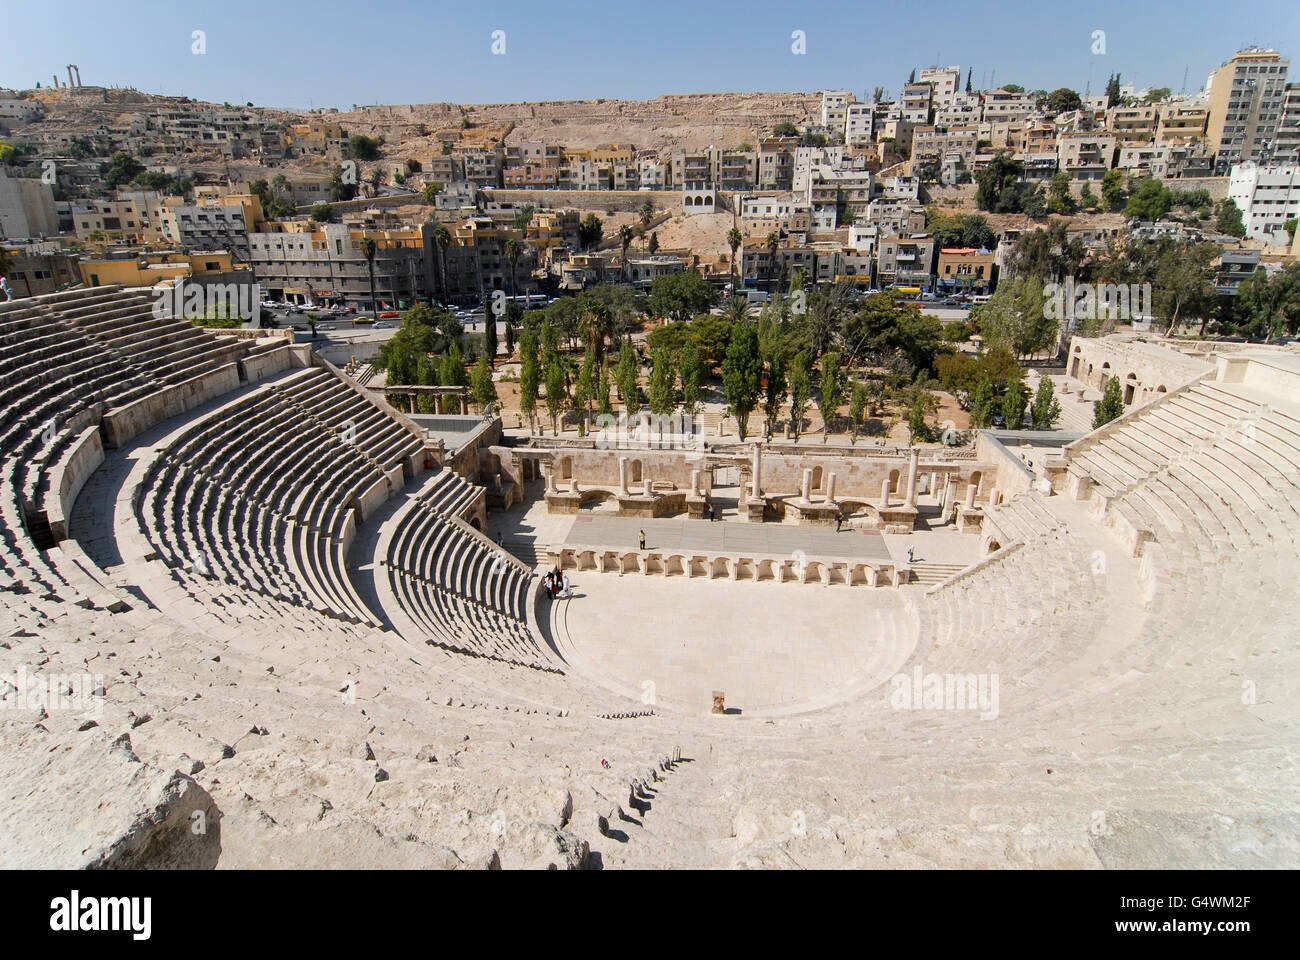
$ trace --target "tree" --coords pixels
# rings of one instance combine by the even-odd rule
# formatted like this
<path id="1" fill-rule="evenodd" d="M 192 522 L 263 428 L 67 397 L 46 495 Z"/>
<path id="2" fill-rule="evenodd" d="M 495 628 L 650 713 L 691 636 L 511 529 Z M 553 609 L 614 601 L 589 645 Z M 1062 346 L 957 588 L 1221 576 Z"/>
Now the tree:
<path id="1" fill-rule="evenodd" d="M 806 351 L 799 351 L 792 364 L 789 389 L 791 426 L 797 442 L 802 432 L 803 423 L 811 397 L 811 386 L 809 372 L 809 360 Z"/>
<path id="2" fill-rule="evenodd" d="M 1047 310 L 1043 284 L 1032 274 L 1022 274 L 1010 280 L 1002 281 L 990 301 L 982 305 L 974 319 L 987 346 L 1004 346 L 1016 357 L 1033 355 L 1055 346 L 1060 330 L 1061 321 Z"/>
<path id="3" fill-rule="evenodd" d="M 925 408 L 923 398 L 918 395 L 913 401 L 909 414 L 908 422 L 909 434 L 909 443 L 914 444 L 927 441 L 931 435 L 925 419 Z"/>
<path id="4" fill-rule="evenodd" d="M 615 373 L 615 382 L 618 388 L 619 395 L 624 405 L 624 410 L 629 414 L 633 413 L 640 407 L 640 400 L 637 382 L 637 373 L 636 360 L 630 339 L 625 339 L 622 345 L 619 359 Z"/>
<path id="5" fill-rule="evenodd" d="M 605 354 L 605 341 L 613 331 L 613 319 L 609 307 L 601 300 L 584 297 L 578 299 L 583 309 L 582 320 L 588 343 L 598 365 L 603 363 Z"/>
<path id="6" fill-rule="evenodd" d="M 1073 213 L 1077 207 L 1070 189 L 1071 178 L 1067 172 L 1061 171 L 1054 175 L 1050 182 L 1048 206 L 1051 212 L 1061 215 L 1068 215 Z"/>
<path id="7" fill-rule="evenodd" d="M 973 66 L 968 67 L 968 74 L 966 80 L 965 93 L 969 94 L 972 93 L 972 80 Z"/>
<path id="8" fill-rule="evenodd" d="M 986 429 L 992 425 L 995 406 L 995 400 L 991 382 L 987 377 L 983 377 L 976 386 L 972 395 L 971 414 L 971 422 L 973 427 Z"/>
<path id="9" fill-rule="evenodd" d="M 360 241 L 360 249 L 367 262 L 371 300 L 371 311 L 377 315 L 377 302 L 374 279 L 374 260 L 377 253 L 377 243 L 373 238 L 363 235 Z"/>
<path id="10" fill-rule="evenodd" d="M 456 343 L 452 342 L 442 356 L 440 367 L 440 378 L 442 385 L 447 386 L 470 387 L 470 380 L 459 347 Z M 450 395 L 444 398 L 445 407 L 443 412 L 449 412 L 449 405 L 455 400 Z"/>
<path id="11" fill-rule="evenodd" d="M 1173 201 L 1172 194 L 1162 181 L 1148 177 L 1141 180 L 1137 188 L 1130 197 L 1124 211 L 1126 217 L 1155 222 L 1162 218 L 1168 211 Z"/>
<path id="12" fill-rule="evenodd" d="M 1098 198 L 1092 189 L 1090 184 L 1085 182 L 1080 192 L 1079 203 L 1081 207 L 1088 211 L 1095 211 L 1098 206 Z"/>
<path id="13" fill-rule="evenodd" d="M 444 304 L 449 303 L 449 287 L 447 273 L 446 251 L 453 241 L 452 235 L 445 224 L 439 224 L 434 231 L 434 240 L 438 248 L 440 268 L 439 272 L 441 287 L 442 300 Z"/>
<path id="14" fill-rule="evenodd" d="M 517 238 L 512 237 L 505 243 L 505 253 L 510 269 L 510 293 L 512 298 L 516 297 L 518 293 L 516 281 L 516 270 L 518 261 L 522 252 L 522 245 Z"/>
<path id="15" fill-rule="evenodd" d="M 1246 335 L 1271 341 L 1276 335 L 1295 334 L 1300 328 L 1300 264 L 1292 262 L 1270 279 L 1262 268 L 1240 285 L 1237 301 L 1242 330 Z"/>
<path id="16" fill-rule="evenodd" d="M 749 416 L 757 402 L 760 385 L 762 362 L 759 352 L 757 332 L 753 324 L 747 322 L 736 326 L 732 333 L 723 365 L 722 375 L 726 398 L 732 414 L 736 417 L 740 439 L 744 440 L 747 434 Z"/>
<path id="17" fill-rule="evenodd" d="M 589 348 L 585 353 L 575 387 L 573 398 L 573 408 L 579 415 L 579 436 L 585 436 L 587 423 L 590 418 L 590 405 L 597 398 L 598 386 L 598 369 L 593 352 Z"/>
<path id="18" fill-rule="evenodd" d="M 474 402 L 479 405 L 481 413 L 486 416 L 491 412 L 491 408 L 498 398 L 497 390 L 493 380 L 491 367 L 488 363 L 486 354 L 479 359 L 474 369 L 471 382 L 471 392 Z"/>
<path id="19" fill-rule="evenodd" d="M 1050 377 L 1043 375 L 1040 380 L 1030 411 L 1030 415 L 1035 429 L 1040 430 L 1050 430 L 1060 418 L 1062 414 L 1060 403 L 1055 399 L 1053 382 Z"/>
<path id="20" fill-rule="evenodd" d="M 1094 403 L 1094 413 L 1093 428 L 1097 429 L 1114 420 L 1123 414 L 1123 404 L 1120 381 L 1118 377 L 1113 377 L 1107 380 L 1104 390 L 1102 399 Z"/>
<path id="21" fill-rule="evenodd" d="M 799 129 L 794 123 L 787 121 L 776 124 L 773 128 L 773 134 L 778 137 L 795 136 L 799 136 Z"/>
<path id="22" fill-rule="evenodd" d="M 766 388 L 763 395 L 763 408 L 768 436 L 773 431 L 786 396 L 786 374 L 784 357 L 779 347 L 775 349 L 765 350 L 767 371 L 766 380 Z"/>
<path id="23" fill-rule="evenodd" d="M 736 256 L 743 243 L 743 236 L 738 228 L 734 226 L 728 231 L 727 240 L 731 254 L 730 261 L 732 290 L 734 295 L 736 291 Z"/>
<path id="24" fill-rule="evenodd" d="M 679 366 L 684 410 L 693 416 L 698 408 L 701 400 L 705 373 L 700 351 L 693 338 L 689 338 L 682 347 L 679 356 Z"/>
<path id="25" fill-rule="evenodd" d="M 1235 237 L 1244 237 L 1246 233 L 1242 212 L 1233 199 L 1227 198 L 1216 204 L 1216 229 L 1220 232 Z"/>
<path id="26" fill-rule="evenodd" d="M 1127 196 L 1124 172 L 1117 167 L 1107 171 L 1103 177 L 1101 185 L 1102 199 L 1109 210 L 1116 210 L 1125 204 Z"/>
<path id="27" fill-rule="evenodd" d="M 647 247 L 649 252 L 652 256 L 658 252 L 660 244 L 657 237 L 657 233 L 651 232 Z"/>
<path id="28" fill-rule="evenodd" d="M 649 381 L 648 397 L 651 413 L 658 415 L 665 415 L 671 412 L 676 405 L 673 364 L 667 349 L 661 348 L 654 351 L 652 368 Z"/>
<path id="29" fill-rule="evenodd" d="M 1054 115 L 1080 109 L 1082 105 L 1082 99 L 1076 91 L 1068 88 L 1058 88 L 1044 98 L 1046 108 Z"/>
<path id="30" fill-rule="evenodd" d="M 1023 165 L 1004 149 L 998 152 L 990 163 L 976 175 L 977 188 L 976 201 L 978 209 L 991 212 L 1019 212 L 1020 204 L 1019 182 L 1023 173 Z"/>
<path id="31" fill-rule="evenodd" d="M 612 415 L 613 409 L 610 396 L 611 392 L 610 375 L 608 364 L 601 364 L 597 388 L 599 405 L 599 414 L 604 415 Z"/>
<path id="32" fill-rule="evenodd" d="M 520 411 L 529 417 L 530 429 L 534 429 L 536 405 L 539 393 L 540 377 L 538 358 L 538 338 L 535 330 L 525 327 L 520 339 L 521 372 L 520 377 Z"/>
<path id="33" fill-rule="evenodd" d="M 426 183 L 422 190 L 424 202 L 429 205 L 434 205 L 436 202 L 436 198 L 442 189 L 442 184 L 434 182 Z"/>
<path id="34" fill-rule="evenodd" d="M 627 253 L 634 237 L 634 233 L 630 225 L 624 224 L 619 227 L 618 234 L 621 250 L 622 279 L 624 283 L 628 282 L 628 274 Z"/>
<path id="35" fill-rule="evenodd" d="M 1121 97 L 1121 77 L 1118 73 L 1111 76 L 1108 81 L 1105 89 L 1106 105 L 1108 109 L 1119 104 Z"/>
<path id="36" fill-rule="evenodd" d="M 776 232 L 770 232 L 765 239 L 764 244 L 769 253 L 768 266 L 769 289 L 774 266 L 776 259 L 776 252 L 780 245 L 780 235 Z"/>
<path id="37" fill-rule="evenodd" d="M 379 158 L 379 150 L 382 140 L 368 137 L 364 135 L 357 134 L 348 139 L 347 154 L 351 159 L 365 161 L 373 161 Z"/>
<path id="38" fill-rule="evenodd" d="M 558 419 L 566 408 L 568 401 L 566 373 L 558 352 L 554 350 L 548 350 L 544 359 L 543 367 L 546 386 L 546 408 L 552 424 L 553 436 L 558 436 Z"/>
<path id="39" fill-rule="evenodd" d="M 330 204 L 324 203 L 312 205 L 310 216 L 313 221 L 320 223 L 327 223 L 334 222 L 335 216 L 334 209 Z"/>
<path id="40" fill-rule="evenodd" d="M 853 381 L 849 410 L 849 415 L 852 426 L 851 444 L 855 445 L 859 435 L 865 423 L 868 400 L 867 389 L 861 381 Z"/>
<path id="41" fill-rule="evenodd" d="M 821 386 L 819 404 L 824 424 L 823 433 L 823 442 L 827 442 L 830 432 L 830 425 L 843 401 L 845 389 L 844 374 L 840 367 L 840 358 L 838 352 L 832 351 L 823 355 L 821 361 Z"/>
<path id="42" fill-rule="evenodd" d="M 145 171 L 145 167 L 129 153 L 122 151 L 118 151 L 112 154 L 108 163 L 101 168 L 102 179 L 107 187 L 115 188 L 123 184 L 128 184 L 137 176 Z"/>
<path id="43" fill-rule="evenodd" d="M 590 213 L 579 223 L 578 234 L 579 244 L 584 249 L 589 249 L 599 243 L 603 236 L 603 222 L 595 213 Z"/>
<path id="44" fill-rule="evenodd" d="M 655 213 L 655 207 L 652 199 L 647 199 L 640 209 L 639 214 L 639 218 L 643 231 L 649 228 L 650 224 L 653 220 Z"/>
<path id="45" fill-rule="evenodd" d="M 655 279 L 651 285 L 647 306 L 652 315 L 664 316 L 676 322 L 685 322 L 697 315 L 708 311 L 715 303 L 715 295 L 711 286 L 697 273 L 691 271 L 665 275 Z"/>
<path id="46" fill-rule="evenodd" d="M 1022 380 L 1018 379 L 1008 385 L 1007 391 L 1002 398 L 1001 409 L 1006 429 L 1022 429 L 1024 418 L 1028 402 L 1028 392 Z"/>
<path id="47" fill-rule="evenodd" d="M 1205 320 L 1215 311 L 1218 305 L 1214 283 L 1215 265 L 1219 256 L 1218 245 L 1208 242 L 1168 245 L 1160 255 L 1153 282 L 1153 309 L 1157 317 L 1168 324 L 1167 331 L 1171 336 L 1179 323 L 1195 318 Z"/>
<path id="48" fill-rule="evenodd" d="M 484 353 L 490 368 L 494 368 L 498 347 L 498 338 L 497 325 L 500 318 L 493 310 L 493 305 L 491 296 L 484 296 Z"/>

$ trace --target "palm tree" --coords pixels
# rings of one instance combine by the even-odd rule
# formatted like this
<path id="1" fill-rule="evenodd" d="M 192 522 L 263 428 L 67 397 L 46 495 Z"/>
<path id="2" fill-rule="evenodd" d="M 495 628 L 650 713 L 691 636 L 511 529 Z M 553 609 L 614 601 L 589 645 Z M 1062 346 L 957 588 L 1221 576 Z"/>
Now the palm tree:
<path id="1" fill-rule="evenodd" d="M 287 196 L 292 200 L 292 192 L 290 180 L 282 173 L 276 175 L 272 181 L 272 187 L 277 194 L 283 196 Z"/>
<path id="2" fill-rule="evenodd" d="M 447 279 L 447 271 L 446 252 L 453 239 L 451 233 L 444 224 L 439 224 L 434 232 L 434 239 L 439 249 L 441 266 L 440 275 L 442 286 L 442 298 L 444 307 L 449 304 L 449 293 Z"/>
<path id="3" fill-rule="evenodd" d="M 731 253 L 731 279 L 733 296 L 736 290 L 736 273 L 735 264 L 737 252 L 743 243 L 743 236 L 737 227 L 733 226 L 727 234 L 727 240 Z"/>
<path id="4" fill-rule="evenodd" d="M 603 363 L 606 338 L 611 335 L 613 327 L 613 319 L 608 307 L 603 301 L 593 299 L 587 304 L 584 317 L 584 323 L 593 354 L 594 359 L 597 369 Z"/>
<path id="5" fill-rule="evenodd" d="M 773 268 L 776 252 L 780 244 L 780 238 L 778 233 L 774 231 L 767 236 L 765 240 L 765 245 L 769 252 L 768 274 L 769 284 L 769 289 L 771 289 L 771 283 Z"/>
<path id="6" fill-rule="evenodd" d="M 624 224 L 619 229 L 618 234 L 621 246 L 622 254 L 622 266 L 623 282 L 627 283 L 627 252 L 634 237 L 633 231 L 630 225 Z"/>
<path id="7" fill-rule="evenodd" d="M 360 249 L 367 260 L 369 283 L 371 298 L 371 309 L 376 319 L 378 314 L 374 277 L 374 261 L 377 251 L 377 243 L 373 238 L 363 235 L 360 241 Z"/>
<path id="8" fill-rule="evenodd" d="M 739 323 L 749 319 L 751 311 L 751 306 L 747 297 L 733 295 L 727 302 L 722 311 L 722 317 L 734 323 Z"/>
<path id="9" fill-rule="evenodd" d="M 653 200 L 647 199 L 640 209 L 640 221 L 642 225 L 643 231 L 648 228 L 654 217 L 655 211 Z"/>
<path id="10" fill-rule="evenodd" d="M 505 245 L 505 254 L 509 264 L 511 277 L 511 298 L 517 298 L 516 273 L 516 266 L 522 252 L 522 246 L 519 240 L 515 238 L 510 238 Z"/>

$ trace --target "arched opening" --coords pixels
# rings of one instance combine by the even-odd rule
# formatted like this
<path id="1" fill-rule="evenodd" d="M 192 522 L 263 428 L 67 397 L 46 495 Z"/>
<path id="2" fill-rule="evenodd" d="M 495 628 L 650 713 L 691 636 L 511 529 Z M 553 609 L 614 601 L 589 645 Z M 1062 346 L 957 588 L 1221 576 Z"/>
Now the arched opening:
<path id="1" fill-rule="evenodd" d="M 811 480 L 811 489 L 821 489 L 822 485 L 823 468 L 820 465 L 813 468 Z"/>
<path id="2" fill-rule="evenodd" d="M 991 554 L 1002 548 L 1000 542 L 995 539 L 990 539 L 987 549 L 987 553 Z"/>
<path id="3" fill-rule="evenodd" d="M 1123 401 L 1125 405 L 1130 405 L 1134 401 L 1137 384 L 1136 378 L 1134 374 L 1130 373 L 1125 380 L 1123 396 Z"/>
<path id="4" fill-rule="evenodd" d="M 980 471 L 976 471 L 972 473 L 970 480 L 970 484 L 975 487 L 977 495 L 981 494 L 982 472 Z"/>
<path id="5" fill-rule="evenodd" d="M 890 471 L 889 476 L 889 488 L 891 493 L 896 494 L 899 492 L 899 487 L 901 475 L 899 470 L 895 469 Z"/>
<path id="6" fill-rule="evenodd" d="M 561 458 L 559 466 L 558 479 L 572 479 L 572 457 L 566 456 Z"/>
<path id="7" fill-rule="evenodd" d="M 1163 393 L 1167 392 L 1165 385 L 1161 384 L 1156 389 L 1156 393 Z"/>
<path id="8" fill-rule="evenodd" d="M 480 519 L 476 516 L 470 518 L 470 523 L 473 528 L 481 532 L 482 528 Z"/>
<path id="9" fill-rule="evenodd" d="M 629 467 L 629 483 L 638 483 L 642 482 L 642 463 L 639 459 L 631 460 Z"/>

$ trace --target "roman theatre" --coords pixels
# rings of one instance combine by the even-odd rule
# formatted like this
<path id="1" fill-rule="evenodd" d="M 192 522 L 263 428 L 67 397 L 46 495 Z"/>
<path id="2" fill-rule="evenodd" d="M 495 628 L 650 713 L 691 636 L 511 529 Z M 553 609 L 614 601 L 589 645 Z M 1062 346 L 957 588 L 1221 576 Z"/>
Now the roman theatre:
<path id="1" fill-rule="evenodd" d="M 336 867 L 1275 867 L 1300 865 L 1296 764 L 1300 539 L 1300 354 L 1293 349 L 1119 336 L 1071 343 L 1059 391 L 1092 397 L 1113 376 L 1125 384 L 1125 414 L 1098 430 L 986 431 L 918 447 L 748 439 L 642 421 L 584 438 L 533 435 L 489 417 L 399 414 L 366 364 L 338 368 L 280 332 L 209 330 L 154 316 L 147 291 L 103 286 L 0 304 L 0 453 L 0 704 L 0 827 L 7 866 Z M 559 569 L 570 590 L 552 599 L 541 574 Z"/>

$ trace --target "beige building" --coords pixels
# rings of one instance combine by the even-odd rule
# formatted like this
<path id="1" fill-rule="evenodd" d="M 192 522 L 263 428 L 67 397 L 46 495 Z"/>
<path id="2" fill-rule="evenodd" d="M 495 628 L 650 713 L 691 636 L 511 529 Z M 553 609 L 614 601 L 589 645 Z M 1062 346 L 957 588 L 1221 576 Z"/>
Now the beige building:
<path id="1" fill-rule="evenodd" d="M 1226 175 L 1231 166 L 1244 161 L 1265 162 L 1271 159 L 1274 139 L 1281 125 L 1285 102 L 1289 61 L 1274 51 L 1253 47 L 1237 53 L 1210 76 L 1210 95 L 1206 133 L 1215 153 L 1215 175 Z"/>

